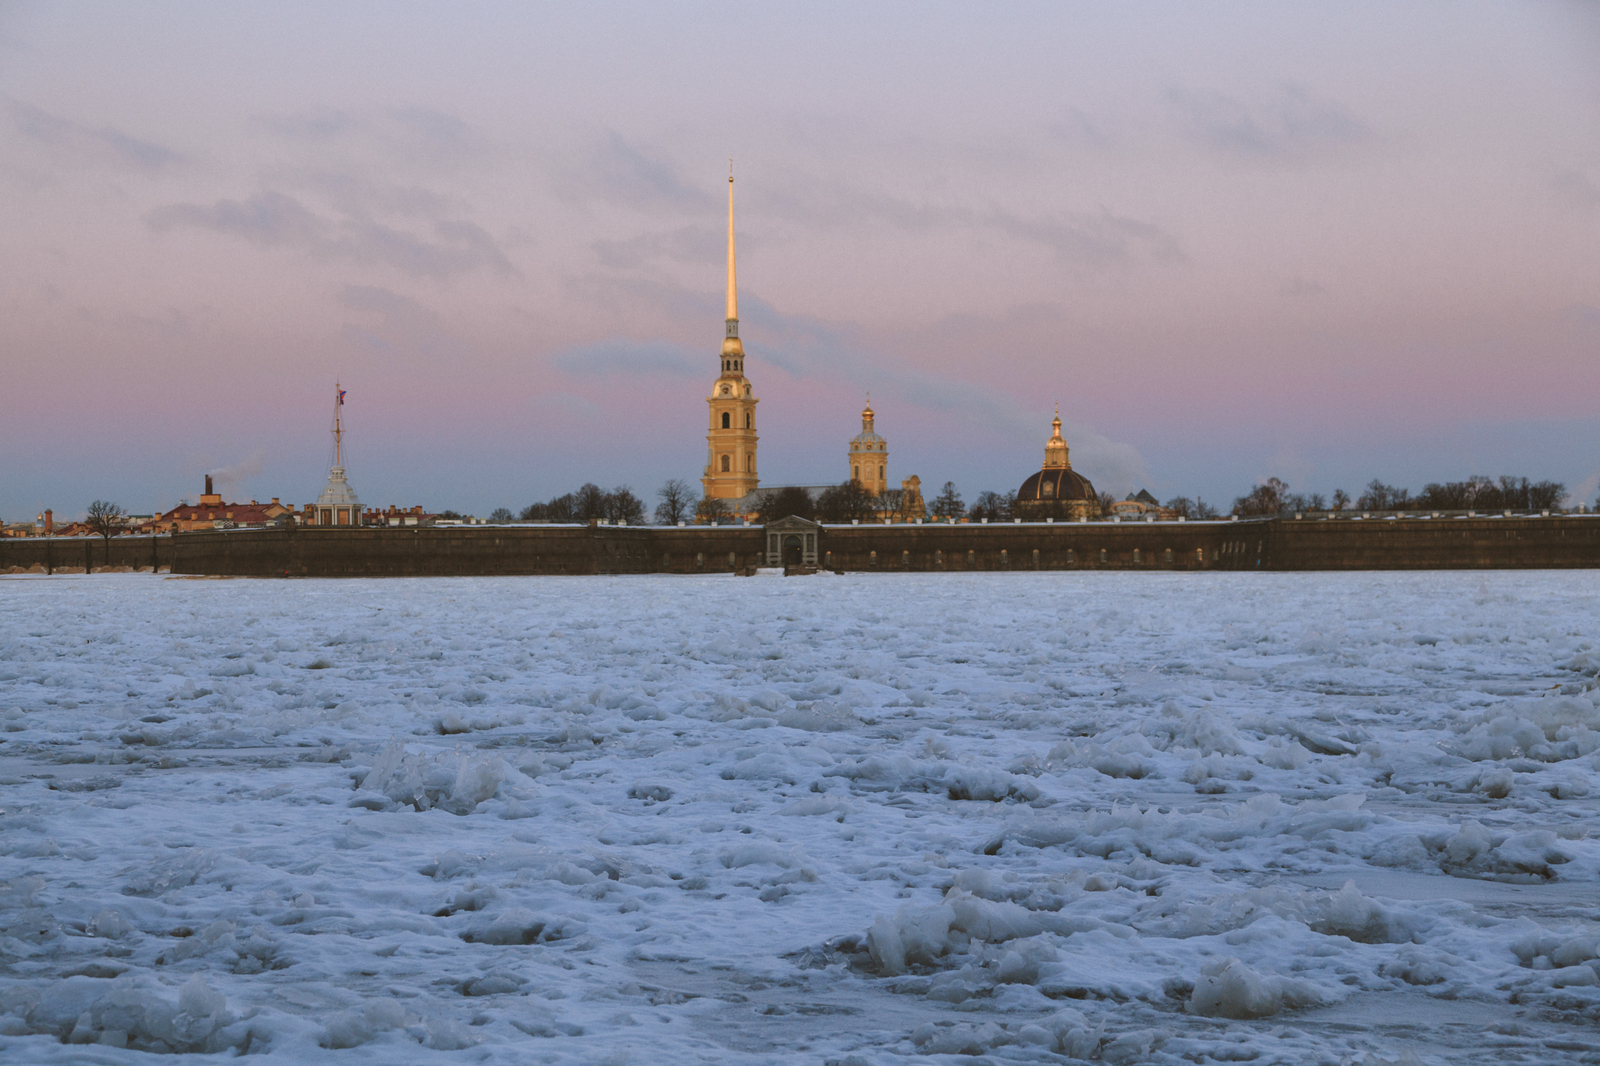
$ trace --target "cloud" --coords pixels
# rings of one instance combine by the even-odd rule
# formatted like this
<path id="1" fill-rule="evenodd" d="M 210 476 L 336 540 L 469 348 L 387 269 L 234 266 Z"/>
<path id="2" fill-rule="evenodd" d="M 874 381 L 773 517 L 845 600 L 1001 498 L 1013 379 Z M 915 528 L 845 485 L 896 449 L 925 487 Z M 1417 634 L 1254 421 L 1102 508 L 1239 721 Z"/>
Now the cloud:
<path id="1" fill-rule="evenodd" d="M 1575 170 L 1566 170 L 1556 176 L 1552 181 L 1552 187 L 1559 201 L 1565 206 L 1571 209 L 1591 209 L 1600 205 L 1600 189 L 1584 174 Z"/>
<path id="2" fill-rule="evenodd" d="M 348 310 L 365 314 L 372 321 L 370 326 L 347 324 L 344 331 L 346 337 L 371 350 L 389 356 L 419 357 L 436 360 L 469 355 L 470 345 L 450 329 L 438 315 L 415 299 L 378 286 L 349 285 L 340 292 L 337 302 Z"/>
<path id="3" fill-rule="evenodd" d="M 339 109 L 325 107 L 284 114 L 267 114 L 253 116 L 254 124 L 284 139 L 304 141 L 326 141 L 346 136 L 358 130 L 363 124 L 349 113 Z"/>
<path id="4" fill-rule="evenodd" d="M 1290 84 L 1247 101 L 1213 92 L 1194 92 L 1178 87 L 1169 88 L 1166 95 L 1175 120 L 1188 136 L 1221 153 L 1247 158 L 1293 160 L 1334 153 L 1371 140 L 1374 134 L 1368 126 L 1335 102 L 1317 99 L 1299 85 Z"/>
<path id="5" fill-rule="evenodd" d="M 296 199 L 269 190 L 245 201 L 219 200 L 209 207 L 191 204 L 177 204 L 154 209 L 145 216 L 147 224 L 159 231 L 185 226 L 209 230 L 243 239 L 260 246 L 279 246 L 287 244 L 311 245 L 322 239 L 324 225 Z"/>
<path id="6" fill-rule="evenodd" d="M 1179 263 L 1188 261 L 1175 237 L 1153 224 L 1115 215 L 1102 208 L 1098 214 L 1077 214 L 1065 220 L 1027 219 L 997 211 L 989 219 L 990 225 L 1012 236 L 1042 244 L 1053 251 L 1059 259 L 1085 266 L 1099 266 L 1128 261 L 1140 255 L 1162 262 Z"/>
<path id="7" fill-rule="evenodd" d="M 1097 123 L 1084 111 L 1076 106 L 1068 109 L 1060 119 L 1049 126 L 1050 131 L 1066 143 L 1078 146 L 1099 149 L 1114 147 L 1115 140 L 1103 127 L 1102 123 Z"/>
<path id="8" fill-rule="evenodd" d="M 236 487 L 245 479 L 259 476 L 265 470 L 266 450 L 257 450 L 245 458 L 235 463 L 215 468 L 208 472 L 220 489 L 227 487 Z"/>
<path id="9" fill-rule="evenodd" d="M 1187 261 L 1176 238 L 1155 224 L 1115 213 L 1102 206 L 1096 211 L 1067 212 L 1053 216 L 1026 216 L 1001 208 L 978 209 L 961 205 L 917 203 L 871 190 L 830 182 L 815 182 L 798 189 L 773 194 L 763 205 L 771 214 L 808 225 L 859 230 L 863 223 L 882 222 L 904 231 L 921 233 L 958 229 L 997 232 L 1011 238 L 1042 244 L 1063 261 L 1094 268 L 1129 261 L 1141 256 L 1169 264 Z"/>
<path id="10" fill-rule="evenodd" d="M 25 102 L 5 96 L 4 108 L 14 128 L 37 143 L 80 160 L 91 160 L 125 166 L 147 172 L 155 172 L 182 161 L 183 156 L 159 144 L 135 137 L 111 126 L 90 127 L 56 116 Z"/>
<path id="11" fill-rule="evenodd" d="M 613 130 L 592 156 L 590 169 L 585 172 L 586 188 L 611 200 L 639 206 L 662 205 L 699 212 L 714 207 L 719 200 L 707 191 L 683 182 L 670 164 L 648 156 Z"/>
<path id="12" fill-rule="evenodd" d="M 612 269 L 631 269 L 662 259 L 678 262 L 695 263 L 714 262 L 725 250 L 726 230 L 719 224 L 683 226 L 663 233 L 647 234 L 621 241 L 596 240 L 591 246 L 602 266 Z"/>
<path id="13" fill-rule="evenodd" d="M 1069 452 L 1074 469 L 1092 477 L 1098 491 L 1110 491 L 1119 496 L 1150 484 L 1148 465 L 1142 455 L 1134 445 L 1111 440 L 1087 425 L 1070 419 L 1063 419 L 1063 435 L 1069 445 Z M 1040 431 L 1040 455 L 1042 460 L 1043 441 L 1048 435 Z"/>
<path id="14" fill-rule="evenodd" d="M 332 221 L 317 216 L 297 199 L 275 191 L 266 191 L 244 200 L 219 200 L 210 205 L 176 204 L 156 208 L 145 216 L 147 224 L 160 233 L 176 228 L 195 228 L 238 238 L 261 247 L 296 248 L 318 259 L 350 261 L 365 265 L 384 265 L 415 277 L 444 278 L 484 270 L 508 276 L 519 273 L 491 236 L 476 224 L 459 220 L 436 221 L 427 237 L 368 220 L 348 217 Z"/>
<path id="15" fill-rule="evenodd" d="M 1591 508 L 1600 504 L 1600 470 L 1591 473 L 1569 489 L 1563 505 L 1570 506 L 1581 504 Z"/>
<path id="16" fill-rule="evenodd" d="M 349 141 L 363 141 L 410 161 L 454 162 L 466 156 L 477 155 L 487 146 L 479 130 L 458 116 L 418 105 L 355 112 L 323 107 L 296 112 L 258 114 L 251 118 L 255 126 L 278 138 L 314 148 L 337 145 Z"/>
<path id="17" fill-rule="evenodd" d="M 683 346 L 662 342 L 637 342 L 625 340 L 612 340 L 569 348 L 555 354 L 553 362 L 561 370 L 576 375 L 604 375 L 608 374 L 653 375 L 687 378 L 713 374 L 714 361 Z"/>
<path id="18" fill-rule="evenodd" d="M 366 217 L 375 211 L 411 217 L 441 217 L 450 211 L 453 202 L 447 197 L 424 187 L 372 180 L 353 174 L 324 169 L 290 169 L 273 172 L 273 183 L 303 190 L 321 199 L 342 214 L 354 217 Z"/>
<path id="19" fill-rule="evenodd" d="M 543 417 L 556 419 L 566 422 L 591 425 L 608 415 L 594 402 L 566 392 L 557 391 L 538 394 L 531 401 L 530 406 Z"/>

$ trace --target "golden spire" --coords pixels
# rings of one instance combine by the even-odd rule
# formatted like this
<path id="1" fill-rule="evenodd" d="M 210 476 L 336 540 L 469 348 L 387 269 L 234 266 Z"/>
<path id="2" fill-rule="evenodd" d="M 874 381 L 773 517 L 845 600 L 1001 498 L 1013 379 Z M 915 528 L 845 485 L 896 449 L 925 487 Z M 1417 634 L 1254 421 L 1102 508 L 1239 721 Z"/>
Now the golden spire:
<path id="1" fill-rule="evenodd" d="M 738 334 L 738 321 L 735 258 L 732 162 L 730 158 L 728 240 L 727 311 L 725 326 L 725 337 L 722 347 L 723 373 L 742 374 L 743 349 Z"/>
<path id="2" fill-rule="evenodd" d="M 728 203 L 728 251 L 727 274 L 727 311 L 726 318 L 731 321 L 738 321 L 737 304 L 735 258 L 733 187 L 733 176 L 732 159 L 730 158 L 729 194 Z"/>

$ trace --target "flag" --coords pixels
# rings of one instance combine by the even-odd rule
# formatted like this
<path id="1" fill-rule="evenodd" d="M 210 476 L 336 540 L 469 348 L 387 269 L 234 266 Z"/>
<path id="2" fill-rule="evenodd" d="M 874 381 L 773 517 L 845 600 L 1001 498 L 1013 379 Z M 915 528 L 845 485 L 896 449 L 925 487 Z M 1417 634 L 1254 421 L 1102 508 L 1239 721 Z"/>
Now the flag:
<path id="1" fill-rule="evenodd" d="M 338 405 L 343 405 L 345 401 L 345 397 L 348 391 L 342 389 L 338 391 Z"/>

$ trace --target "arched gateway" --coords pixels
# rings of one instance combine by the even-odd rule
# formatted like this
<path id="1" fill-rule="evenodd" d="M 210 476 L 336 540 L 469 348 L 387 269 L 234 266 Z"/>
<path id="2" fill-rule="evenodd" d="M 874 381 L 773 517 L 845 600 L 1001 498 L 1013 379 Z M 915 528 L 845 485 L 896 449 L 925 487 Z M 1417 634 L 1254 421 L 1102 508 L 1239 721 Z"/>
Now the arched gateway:
<path id="1" fill-rule="evenodd" d="M 793 516 L 788 516 L 763 525 L 766 542 L 766 566 L 797 566 L 816 567 L 818 559 L 818 534 L 821 528 L 819 523 Z"/>

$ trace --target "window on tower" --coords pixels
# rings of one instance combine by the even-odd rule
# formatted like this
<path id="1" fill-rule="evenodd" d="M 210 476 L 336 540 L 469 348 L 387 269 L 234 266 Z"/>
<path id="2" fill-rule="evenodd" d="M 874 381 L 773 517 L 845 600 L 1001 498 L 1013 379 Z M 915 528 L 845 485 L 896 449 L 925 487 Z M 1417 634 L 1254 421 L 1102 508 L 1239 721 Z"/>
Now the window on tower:
<path id="1" fill-rule="evenodd" d="M 724 412 L 721 417 L 721 428 L 726 429 L 730 429 L 730 413 Z"/>
<path id="2" fill-rule="evenodd" d="M 721 472 L 730 472 L 731 466 L 730 456 L 725 454 L 721 458 Z"/>
<path id="3" fill-rule="evenodd" d="M 745 429 L 752 429 L 752 414 L 746 411 L 745 418 Z"/>
<path id="4" fill-rule="evenodd" d="M 754 469 L 754 455 L 747 455 L 747 473 L 753 473 Z"/>

